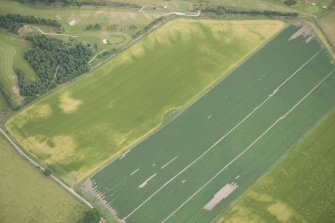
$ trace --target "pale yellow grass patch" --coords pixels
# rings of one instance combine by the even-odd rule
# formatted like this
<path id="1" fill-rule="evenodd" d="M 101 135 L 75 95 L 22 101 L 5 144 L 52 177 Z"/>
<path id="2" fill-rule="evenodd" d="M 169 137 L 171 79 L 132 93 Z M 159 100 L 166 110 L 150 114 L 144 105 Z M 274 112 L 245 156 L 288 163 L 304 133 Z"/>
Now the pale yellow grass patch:
<path id="1" fill-rule="evenodd" d="M 72 137 L 64 135 L 59 135 L 61 136 L 57 136 L 53 137 L 52 141 L 54 142 L 55 146 L 55 147 L 51 149 L 51 158 L 56 161 L 61 161 L 65 160 L 69 157 L 73 155 L 77 146 Z"/>
<path id="2" fill-rule="evenodd" d="M 277 201 L 276 203 L 270 205 L 267 209 L 272 215 L 276 217 L 278 221 L 284 223 L 289 221 L 294 214 L 293 212 L 285 203 Z"/>
<path id="3" fill-rule="evenodd" d="M 130 134 L 114 133 L 113 135 L 113 139 L 115 143 L 118 147 L 120 147 L 129 140 L 129 136 Z"/>
<path id="4" fill-rule="evenodd" d="M 254 192 L 249 192 L 248 197 L 249 195 L 252 199 L 263 202 L 271 202 L 275 200 L 272 197 L 272 196 L 266 194 L 262 194 Z"/>
<path id="5" fill-rule="evenodd" d="M 49 164 L 54 164 L 54 162 L 61 162 L 66 161 L 67 158 L 75 154 L 75 149 L 76 151 L 77 146 L 73 139 L 69 136 L 62 135 L 56 136 L 51 139 L 55 146 L 51 149 L 47 143 L 48 140 L 49 139 L 42 135 L 35 135 L 37 136 L 28 137 L 26 141 L 24 143 L 26 148 L 33 153 L 43 155 L 45 158 L 44 163 Z"/>
<path id="6" fill-rule="evenodd" d="M 39 105 L 35 104 L 30 106 L 26 109 L 17 114 L 14 118 L 9 119 L 6 125 L 14 125 L 19 128 L 22 128 L 29 120 L 38 119 L 44 119 L 50 117 L 52 114 L 52 110 L 49 104 L 41 104 Z"/>
<path id="7" fill-rule="evenodd" d="M 78 99 L 71 97 L 69 92 L 66 92 L 62 94 L 59 99 L 59 107 L 61 108 L 64 113 L 71 113 L 77 111 L 80 106 L 82 103 L 82 101 Z"/>
<path id="8" fill-rule="evenodd" d="M 218 220 L 217 222 L 232 223 L 245 223 L 243 222 L 252 223 L 265 223 L 265 221 L 264 221 L 256 215 L 250 210 L 249 209 L 242 206 L 237 206 L 239 207 L 234 206 L 234 207 L 232 210 L 233 214 L 224 218 Z"/>

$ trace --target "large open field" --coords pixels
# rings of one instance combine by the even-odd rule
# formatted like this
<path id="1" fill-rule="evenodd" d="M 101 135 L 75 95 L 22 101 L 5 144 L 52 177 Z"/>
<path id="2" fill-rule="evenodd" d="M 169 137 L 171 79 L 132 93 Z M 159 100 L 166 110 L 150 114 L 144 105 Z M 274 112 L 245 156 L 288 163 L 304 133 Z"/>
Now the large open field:
<path id="1" fill-rule="evenodd" d="M 0 219 L 1 223 L 13 223 L 17 222 L 24 223 L 60 223 L 74 223 L 82 217 L 87 208 L 49 178 L 45 176 L 39 171 L 25 160 L 21 158 L 6 140 L 0 135 L 0 176 L 1 180 L 0 187 Z"/>
<path id="2" fill-rule="evenodd" d="M 142 139 L 160 125 L 166 117 L 172 115 L 203 92 L 269 38 L 279 31 L 284 26 L 283 22 L 262 20 L 248 21 L 175 20 L 163 26 L 135 45 L 92 73 L 42 99 L 23 110 L 11 118 L 6 124 L 8 130 L 22 146 L 27 151 L 43 164 L 50 167 L 68 183 L 71 178 L 67 178 L 69 173 L 79 181 L 84 178 L 123 150 Z"/>
<path id="3" fill-rule="evenodd" d="M 286 158 L 267 175 L 263 178 L 249 191 L 244 195 L 225 213 L 223 222 L 229 223 L 250 222 L 333 222 L 335 221 L 335 213 L 334 209 L 335 197 L 335 180 L 334 176 L 335 168 L 334 162 L 335 158 L 335 113 L 333 112 L 308 134 L 303 139 Z"/>
<path id="4" fill-rule="evenodd" d="M 335 106 L 335 68 L 326 52 L 315 39 L 311 40 L 309 36 L 303 36 L 300 27 L 290 26 L 190 107 L 162 129 L 116 160 L 85 182 L 84 188 L 100 197 L 109 207 L 115 210 L 119 218 L 129 222 L 210 222 L 261 177 L 265 173 L 317 122 Z"/>

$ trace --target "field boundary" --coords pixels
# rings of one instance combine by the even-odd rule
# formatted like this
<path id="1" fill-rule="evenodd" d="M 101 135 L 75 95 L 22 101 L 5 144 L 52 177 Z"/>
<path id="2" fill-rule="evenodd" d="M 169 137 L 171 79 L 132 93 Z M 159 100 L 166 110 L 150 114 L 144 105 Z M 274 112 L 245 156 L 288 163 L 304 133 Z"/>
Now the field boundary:
<path id="1" fill-rule="evenodd" d="M 281 116 L 273 123 L 259 136 L 240 153 L 212 177 L 202 186 L 185 201 L 176 209 L 165 218 L 161 223 L 165 223 L 168 220 L 176 213 L 182 208 L 195 196 L 214 180 L 216 179 L 216 177 L 229 167 L 232 164 L 241 157 L 247 152 L 265 135 L 274 127 L 280 122 L 283 120 L 294 110 L 319 87 L 327 78 L 333 74 L 334 70 L 332 70 L 320 81 L 304 96 L 292 107 L 283 115 Z"/>
<path id="2" fill-rule="evenodd" d="M 191 167 L 192 165 L 198 161 L 209 152 L 218 144 L 224 139 L 228 136 L 240 126 L 246 120 L 251 116 L 260 108 L 271 98 L 277 93 L 282 86 L 296 74 L 306 65 L 319 54 L 322 50 L 322 49 L 317 52 L 311 57 L 294 72 L 285 80 L 277 87 L 274 90 L 269 96 L 260 103 L 249 113 L 243 118 L 231 129 L 214 143 L 198 157 L 190 163 L 187 166 L 166 182 L 157 190 L 146 199 L 137 207 L 124 218 L 125 220 L 129 217 L 134 213 L 158 193 L 166 186 L 181 174 Z M 278 121 L 282 120 L 283 116 L 278 119 Z"/>
<path id="3" fill-rule="evenodd" d="M 146 140 L 146 139 L 150 137 L 170 123 L 191 107 L 195 103 L 208 93 L 210 91 L 218 85 L 235 70 L 246 61 L 254 55 L 259 51 L 272 40 L 289 27 L 290 23 L 288 23 L 269 38 L 257 46 L 246 55 L 243 57 L 235 64 L 229 69 L 219 78 L 213 83 L 206 89 L 198 95 L 193 98 L 185 105 L 181 107 L 174 107 L 169 109 L 165 111 L 164 115 L 162 116 L 162 120 L 160 124 L 155 128 L 151 131 L 146 134 L 138 140 L 138 141 L 131 145 L 127 149 L 119 151 L 119 154 L 116 154 L 115 157 L 108 161 L 96 170 L 92 172 L 89 176 L 77 183 L 80 184 L 93 177 L 99 172 L 113 162 L 119 158 L 122 154 L 129 152 L 139 144 Z M 164 120 L 165 114 L 172 110 L 177 110 L 176 115 L 165 123 L 163 122 Z M 184 19 L 191 19 L 189 18 L 181 18 Z"/>
<path id="4" fill-rule="evenodd" d="M 30 157 L 22 150 L 20 148 L 10 137 L 2 128 L 0 128 L 0 132 L 5 138 L 14 148 L 18 154 L 19 154 L 31 164 L 36 167 L 43 171 L 45 170 L 45 168 L 39 164 Z M 50 174 L 50 178 L 51 178 L 57 183 L 61 186 L 73 196 L 79 200 L 87 206 L 87 207 L 92 208 L 93 208 L 93 205 L 88 201 L 77 193 L 71 188 L 69 187 L 65 184 L 53 174 Z"/>
<path id="5" fill-rule="evenodd" d="M 288 149 L 282 156 L 282 157 L 272 164 L 269 169 L 259 177 L 255 183 L 250 186 L 247 190 L 236 199 L 228 205 L 226 209 L 222 210 L 217 216 L 217 217 L 213 219 L 213 222 L 217 222 L 215 223 L 222 222 L 224 219 L 224 213 L 230 209 L 238 202 L 242 199 L 242 196 L 248 193 L 253 190 L 256 185 L 274 169 L 282 162 L 293 152 L 295 147 L 297 146 L 306 139 L 311 132 L 315 129 L 326 119 L 333 113 L 331 112 L 335 112 L 335 105 L 331 108 L 318 120 L 308 129 L 305 132 L 297 141 L 297 142 Z"/>

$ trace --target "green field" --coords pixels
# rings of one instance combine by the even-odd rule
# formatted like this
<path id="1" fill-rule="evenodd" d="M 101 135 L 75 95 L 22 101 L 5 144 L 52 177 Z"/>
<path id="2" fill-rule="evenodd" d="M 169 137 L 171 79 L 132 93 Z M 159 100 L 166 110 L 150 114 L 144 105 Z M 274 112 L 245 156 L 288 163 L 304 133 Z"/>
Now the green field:
<path id="1" fill-rule="evenodd" d="M 78 180 L 82 179 L 125 149 L 137 142 L 160 126 L 166 114 L 181 108 L 203 92 L 260 45 L 284 26 L 283 22 L 262 20 L 246 21 L 174 20 L 165 25 L 92 73 L 42 99 L 23 110 L 7 121 L 6 127 L 24 149 L 43 164 L 48 166 L 70 184 L 67 177 L 69 173 Z"/>
<path id="2" fill-rule="evenodd" d="M 28 81 L 31 81 L 35 79 L 35 73 L 23 56 L 25 51 L 31 47 L 31 44 L 25 40 L 17 36 L 13 35 L 6 34 L 0 30 L 0 83 L 2 87 L 10 97 L 10 98 L 15 104 L 19 104 L 22 99 L 19 93 L 19 89 L 17 83 L 16 75 L 13 69 L 15 67 L 25 71 L 26 76 Z"/>
<path id="3" fill-rule="evenodd" d="M 115 34 L 121 32 L 128 42 L 131 38 L 131 36 L 136 31 L 141 29 L 155 19 L 159 17 L 163 13 L 156 11 L 150 11 L 139 14 L 136 9 L 100 7 L 87 6 L 77 7 L 68 7 L 46 6 L 26 4 L 22 4 L 17 1 L 11 0 L 2 0 L 0 3 L 0 14 L 14 13 L 24 15 L 32 15 L 41 17 L 54 19 L 61 23 L 65 29 L 65 33 L 78 36 L 78 40 L 93 44 L 97 44 L 99 50 L 104 49 L 110 46 L 103 44 L 103 39 L 108 39 Z M 87 30 L 86 26 L 95 24 L 97 23 L 101 26 L 101 30 Z M 111 28 L 111 25 L 117 25 L 117 31 Z M 134 30 L 128 28 L 131 25 L 137 26 Z M 44 30 L 48 32 L 53 30 Z"/>
<path id="4" fill-rule="evenodd" d="M 23 223 L 60 223 L 74 223 L 82 217 L 87 208 L 49 178 L 45 176 L 37 169 L 31 165 L 25 160 L 21 158 L 5 139 L 1 135 L 0 140 L 0 176 L 1 180 L 0 189 L 0 205 L 1 209 L 0 214 L 1 223 L 14 223 L 18 222 Z"/>
<path id="5" fill-rule="evenodd" d="M 334 176 L 335 168 L 334 162 L 335 156 L 335 112 L 332 112 L 329 116 L 314 128 L 303 139 L 283 161 L 264 177 L 235 203 L 223 216 L 224 220 L 222 222 L 229 223 L 248 222 L 252 223 L 265 222 L 335 222 L 335 216 L 334 208 L 335 198 L 335 180 Z"/>
<path id="6" fill-rule="evenodd" d="M 0 32 L 0 39 L 15 49 L 15 52 L 14 57 L 12 63 L 12 67 L 15 67 L 20 69 L 24 71 L 26 75 L 27 81 L 33 81 L 36 79 L 36 75 L 34 71 L 30 65 L 24 58 L 24 53 L 33 46 L 30 42 L 23 39 L 18 36 L 9 34 L 6 34 L 2 32 Z"/>
<path id="7" fill-rule="evenodd" d="M 335 10 L 331 12 L 322 17 L 320 20 L 321 28 L 322 26 L 323 30 L 326 34 L 332 46 L 334 51 L 335 51 L 335 15 Z"/>
<path id="8" fill-rule="evenodd" d="M 15 49 L 11 46 L 1 39 L 0 40 L 0 70 L 1 76 L 0 80 L 1 86 L 10 96 L 11 100 L 15 102 L 19 102 L 19 99 L 18 90 L 12 87 L 16 85 L 15 75 L 13 69 L 12 64 L 13 66 L 13 58 L 15 54 Z"/>
<path id="9" fill-rule="evenodd" d="M 99 197 L 117 212 L 119 218 L 128 222 L 210 222 L 261 177 L 265 173 L 323 116 L 335 106 L 335 68 L 326 52 L 316 40 L 307 41 L 308 37 L 296 36 L 300 27 L 290 26 L 258 52 L 234 71 L 174 120 L 159 131 L 121 156 L 84 183 L 83 189 Z M 234 191 L 210 210 L 203 209 L 217 192 L 226 186 L 238 186 Z"/>

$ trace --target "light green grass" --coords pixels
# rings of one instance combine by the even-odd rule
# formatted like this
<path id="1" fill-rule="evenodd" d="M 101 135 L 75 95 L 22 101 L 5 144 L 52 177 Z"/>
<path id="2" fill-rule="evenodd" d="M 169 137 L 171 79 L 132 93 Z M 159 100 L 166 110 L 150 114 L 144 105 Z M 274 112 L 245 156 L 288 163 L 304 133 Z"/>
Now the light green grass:
<path id="1" fill-rule="evenodd" d="M 287 157 L 256 184 L 250 191 L 245 194 L 223 215 L 225 223 L 251 222 L 335 222 L 335 216 L 334 208 L 335 198 L 335 177 L 334 179 L 335 166 L 334 162 L 335 158 L 335 112 L 333 112 L 308 134 L 303 139 L 287 156 Z"/>
<path id="2" fill-rule="evenodd" d="M 160 126 L 166 112 L 172 109 L 181 108 L 203 92 L 261 44 L 284 26 L 283 22 L 262 20 L 246 21 L 174 20 L 155 31 L 147 37 L 92 73 L 44 98 L 23 110 L 8 121 L 6 125 L 9 131 L 23 147 L 43 164 L 49 166 L 66 181 L 67 174 L 72 174 L 77 180 L 81 180 L 122 151 L 140 140 L 155 129 Z"/>
<path id="3" fill-rule="evenodd" d="M 290 26 L 256 53 L 173 121 L 134 148 L 121 159 L 116 160 L 92 177 L 84 184 L 87 188 L 92 183 L 91 187 L 117 212 L 120 219 L 125 219 L 128 223 L 165 222 L 183 223 L 200 222 L 210 222 L 253 184 L 300 139 L 300 137 L 335 105 L 335 69 L 326 52 L 315 39 L 307 43 L 304 37 L 290 38 L 300 27 Z M 238 188 L 209 211 L 203 208 L 222 187 L 233 182 L 237 184 Z"/>
<path id="4" fill-rule="evenodd" d="M 1 122 L 6 119 L 6 118 L 9 114 L 10 116 L 11 110 L 8 105 L 5 99 L 1 93 L 0 96 L 0 122 Z"/>
<path id="5" fill-rule="evenodd" d="M 0 135 L 0 176 L 1 180 L 0 189 L 0 205 L 1 209 L 0 214 L 1 223 L 46 223 L 44 222 L 53 223 L 74 223 L 82 217 L 87 208 L 59 186 L 48 177 L 44 176 L 39 170 L 32 166 L 27 161 L 20 157 L 4 138 Z"/>
<path id="6" fill-rule="evenodd" d="M 12 67 L 15 67 L 20 69 L 24 71 L 28 82 L 36 80 L 36 74 L 33 69 L 30 65 L 24 58 L 24 53 L 33 46 L 30 42 L 23 39 L 18 36 L 0 32 L 0 39 L 5 42 L 6 42 L 6 44 L 11 46 L 15 51 L 14 57 L 12 63 Z"/>
<path id="7" fill-rule="evenodd" d="M 323 30 L 327 36 L 329 40 L 331 45 L 332 45 L 334 52 L 335 50 L 335 10 L 327 14 L 320 19 L 320 24 Z"/>
<path id="8" fill-rule="evenodd" d="M 19 93 L 19 89 L 16 75 L 14 71 L 15 67 L 20 69 L 25 72 L 27 82 L 35 80 L 36 76 L 35 72 L 24 58 L 24 52 L 30 48 L 31 44 L 27 41 L 15 35 L 6 34 L 2 31 L 0 31 L 0 83 L 2 87 L 10 97 L 10 100 L 15 104 L 20 104 L 22 99 Z"/>
<path id="9" fill-rule="evenodd" d="M 0 14 L 12 13 L 24 15 L 32 15 L 46 18 L 55 19 L 63 25 L 66 33 L 73 35 L 77 35 L 79 40 L 93 44 L 97 44 L 100 50 L 108 47 L 102 43 L 102 40 L 115 33 L 109 29 L 111 24 L 116 24 L 120 27 L 124 27 L 122 32 L 125 35 L 129 34 L 126 29 L 128 25 L 136 25 L 139 30 L 161 15 L 163 13 L 157 12 L 146 12 L 143 14 L 138 14 L 137 10 L 131 9 L 116 9 L 105 7 L 93 7 L 89 6 L 75 7 L 61 7 L 49 6 L 49 7 L 37 5 L 26 4 L 22 4 L 17 1 L 9 0 L 0 1 Z M 101 30 L 90 31 L 86 30 L 86 27 L 91 24 L 95 24 L 97 23 L 101 25 Z M 70 25 L 71 21 L 75 22 L 71 25 Z"/>
<path id="10" fill-rule="evenodd" d="M 17 83 L 16 77 L 14 72 L 13 69 L 13 60 L 16 52 L 14 47 L 13 47 L 3 40 L 0 35 L 0 83 L 2 88 L 8 95 L 10 100 L 15 104 L 19 104 L 21 100 L 20 99 Z"/>

